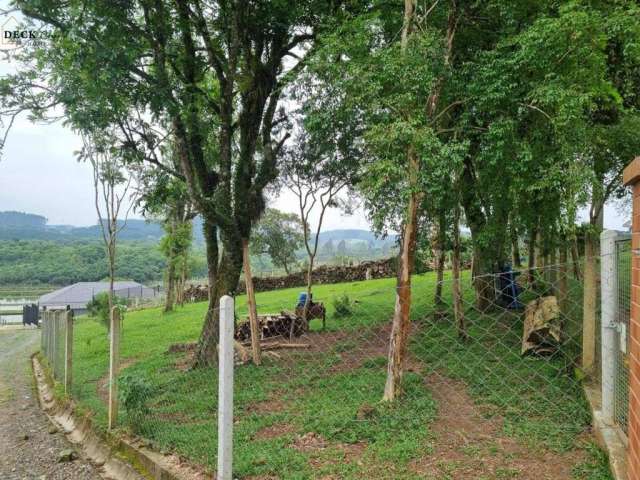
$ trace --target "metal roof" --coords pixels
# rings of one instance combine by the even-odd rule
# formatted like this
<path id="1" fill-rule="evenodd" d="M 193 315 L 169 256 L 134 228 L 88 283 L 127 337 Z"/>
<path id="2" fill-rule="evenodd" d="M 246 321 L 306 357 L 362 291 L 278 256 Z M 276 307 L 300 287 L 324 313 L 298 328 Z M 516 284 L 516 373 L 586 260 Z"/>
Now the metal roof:
<path id="1" fill-rule="evenodd" d="M 40 306 L 52 307 L 69 305 L 73 309 L 83 309 L 97 294 L 108 291 L 109 287 L 109 282 L 79 282 L 41 296 L 38 302 Z M 114 284 L 114 292 L 116 296 L 127 298 L 149 298 L 155 296 L 155 290 L 133 281 L 116 281 Z"/>

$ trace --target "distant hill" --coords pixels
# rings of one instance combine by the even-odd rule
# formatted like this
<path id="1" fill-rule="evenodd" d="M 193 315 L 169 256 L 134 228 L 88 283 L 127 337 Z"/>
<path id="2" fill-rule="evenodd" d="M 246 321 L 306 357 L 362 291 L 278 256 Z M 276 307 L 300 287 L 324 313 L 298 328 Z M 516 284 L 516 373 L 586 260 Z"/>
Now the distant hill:
<path id="1" fill-rule="evenodd" d="M 46 217 L 28 213 L 9 211 L 0 213 L 0 240 L 37 240 L 60 241 L 101 239 L 101 231 L 99 225 L 84 227 L 79 227 L 67 225 L 48 225 Z M 342 240 L 349 246 L 356 246 L 359 242 L 371 248 L 393 247 L 397 240 L 397 236 L 393 235 L 383 238 L 376 237 L 371 231 L 359 229 L 337 229 L 321 232 L 319 240 L 320 245 L 333 244 L 336 248 Z M 163 235 L 163 230 L 160 222 L 135 219 L 129 219 L 119 238 L 123 240 L 131 240 L 157 242 Z M 202 221 L 198 216 L 194 221 L 194 239 L 197 244 L 203 244 Z"/>
<path id="2" fill-rule="evenodd" d="M 87 227 L 78 227 L 67 225 L 49 225 L 46 218 L 42 216 L 20 212 L 0 212 L 0 240 L 44 240 L 55 241 L 78 240 L 88 240 L 101 238 L 101 230 L 98 224 Z M 157 241 L 163 236 L 162 226 L 157 222 L 135 219 L 129 219 L 120 236 L 121 240 Z"/>
<path id="3" fill-rule="evenodd" d="M 374 246 L 381 246 L 385 244 L 395 244 L 397 239 L 397 235 L 390 235 L 385 238 L 378 237 L 371 231 L 360 229 L 338 229 L 334 230 L 329 230 L 321 232 L 319 238 L 319 242 L 321 245 L 331 241 L 334 243 L 338 243 L 343 240 L 348 241 L 362 241 L 370 243 Z"/>

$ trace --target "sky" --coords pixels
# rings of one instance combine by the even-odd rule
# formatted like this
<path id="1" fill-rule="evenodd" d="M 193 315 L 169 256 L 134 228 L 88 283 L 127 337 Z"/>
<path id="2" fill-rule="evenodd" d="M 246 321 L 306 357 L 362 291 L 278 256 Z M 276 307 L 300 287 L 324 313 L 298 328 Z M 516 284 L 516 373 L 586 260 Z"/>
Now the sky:
<path id="1" fill-rule="evenodd" d="M 94 225 L 97 218 L 93 198 L 92 174 L 90 165 L 76 160 L 74 152 L 80 149 L 80 138 L 60 123 L 45 125 L 32 123 L 25 117 L 20 117 L 15 123 L 7 141 L 0 163 L 0 211 L 13 210 L 44 215 L 51 224 L 63 224 L 81 226 Z M 345 216 L 334 209 L 327 212 L 323 230 L 346 228 L 368 229 L 369 225 L 363 210 L 357 210 L 352 216 Z M 622 229 L 627 216 L 614 205 L 607 205 L 605 212 L 605 228 Z M 296 198 L 289 192 L 283 191 L 270 205 L 281 210 L 296 213 Z M 0 71 L 6 71 L 6 65 L 0 65 Z"/>
<path id="2" fill-rule="evenodd" d="M 81 146 L 80 138 L 60 122 L 52 124 L 34 124 L 24 115 L 17 118 L 9 135 L 0 163 L 0 211 L 12 210 L 38 214 L 46 217 L 50 224 L 62 224 L 80 226 L 94 225 L 97 217 L 94 203 L 91 165 L 76 160 L 75 153 Z M 363 211 L 357 208 L 352 215 L 346 216 L 336 209 L 329 209 L 325 217 L 323 230 L 347 228 L 368 229 L 369 224 Z M 620 213 L 615 205 L 607 205 L 605 212 L 605 228 L 622 229 L 628 215 Z M 284 190 L 270 205 L 284 211 L 296 213 L 296 196 Z M 17 65 L 0 56 L 0 75 L 16 72 Z M 6 6 L 6 0 L 0 0 L 0 9 Z"/>
<path id="3" fill-rule="evenodd" d="M 54 124 L 33 124 L 24 116 L 17 119 L 9 135 L 0 164 L 0 211 L 13 210 L 44 215 L 51 224 L 60 224 L 82 226 L 92 225 L 96 223 L 97 216 L 94 203 L 94 194 L 91 168 L 89 164 L 76 161 L 75 152 L 81 148 L 81 141 L 79 137 L 59 122 Z M 326 214 L 323 230 L 346 228 L 368 229 L 369 225 L 364 214 L 361 210 L 350 216 L 345 216 L 335 209 Z M 296 197 L 289 192 L 284 191 L 272 202 L 272 206 L 281 210 L 296 213 Z M 0 71 L 6 72 L 7 66 L 2 64 Z"/>

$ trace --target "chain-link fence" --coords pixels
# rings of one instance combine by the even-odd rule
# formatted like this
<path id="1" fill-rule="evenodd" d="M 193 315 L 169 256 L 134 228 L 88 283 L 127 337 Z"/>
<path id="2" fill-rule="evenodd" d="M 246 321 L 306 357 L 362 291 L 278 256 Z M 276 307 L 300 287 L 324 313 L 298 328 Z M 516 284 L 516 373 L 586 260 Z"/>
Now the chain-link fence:
<path id="1" fill-rule="evenodd" d="M 590 428 L 590 412 L 583 394 L 581 368 L 583 288 L 572 263 L 471 278 L 470 271 L 462 272 L 457 297 L 450 271 L 440 283 L 433 272 L 413 276 L 405 349 L 399 393 L 393 402 L 382 402 L 389 373 L 389 348 L 396 303 L 408 300 L 397 298 L 394 278 L 314 286 L 307 323 L 301 317 L 301 288 L 257 293 L 257 308 L 260 321 L 261 366 L 253 365 L 245 296 L 236 297 L 236 365 L 234 381 L 234 473 L 239 478 L 461 478 L 472 473 L 476 478 L 517 478 L 518 472 L 534 471 L 542 478 L 570 478 L 577 464 L 587 455 L 584 440 Z M 200 349 L 194 341 L 201 333 L 207 302 L 186 305 L 164 315 L 159 308 L 125 313 L 122 327 L 119 384 L 120 410 L 117 427 L 145 439 L 146 444 L 210 472 L 216 469 L 217 366 L 215 348 L 211 353 L 212 366 L 202 368 Z M 108 396 L 109 336 L 106 327 L 83 317 L 76 326 L 73 396 L 92 413 L 97 427 L 106 425 Z"/>
<path id="2" fill-rule="evenodd" d="M 628 424 L 629 396 L 629 367 L 628 358 L 630 311 L 631 279 L 631 239 L 627 238 L 615 241 L 615 248 L 616 278 L 617 282 L 616 291 L 617 300 L 616 319 L 616 343 L 615 366 L 614 395 L 614 418 L 617 425 L 626 433 Z"/>

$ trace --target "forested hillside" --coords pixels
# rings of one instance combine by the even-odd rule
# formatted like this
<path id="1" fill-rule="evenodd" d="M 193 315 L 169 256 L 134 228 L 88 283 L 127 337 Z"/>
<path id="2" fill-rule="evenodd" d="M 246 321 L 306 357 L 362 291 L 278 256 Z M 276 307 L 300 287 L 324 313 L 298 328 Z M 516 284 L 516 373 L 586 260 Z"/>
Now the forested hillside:
<path id="1" fill-rule="evenodd" d="M 12 241 L 0 240 L 0 285 L 43 284 L 65 285 L 80 281 L 96 281 L 104 279 L 108 274 L 103 244 L 98 240 L 83 240 L 63 242 L 36 240 L 20 240 Z M 162 280 L 165 261 L 156 243 L 123 241 L 118 245 L 117 266 L 117 277 L 125 279 L 130 279 L 145 283 Z M 195 251 L 192 256 L 192 273 L 196 276 L 204 276 L 205 268 L 202 253 Z"/>

